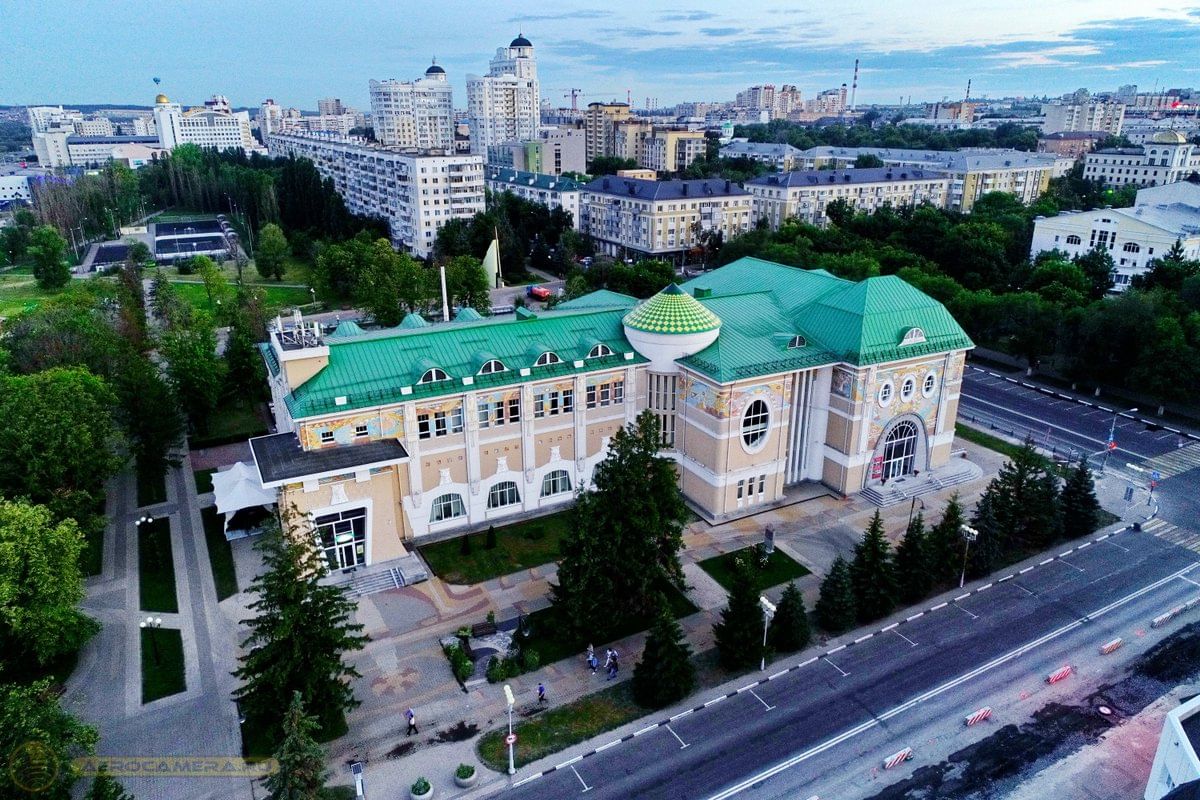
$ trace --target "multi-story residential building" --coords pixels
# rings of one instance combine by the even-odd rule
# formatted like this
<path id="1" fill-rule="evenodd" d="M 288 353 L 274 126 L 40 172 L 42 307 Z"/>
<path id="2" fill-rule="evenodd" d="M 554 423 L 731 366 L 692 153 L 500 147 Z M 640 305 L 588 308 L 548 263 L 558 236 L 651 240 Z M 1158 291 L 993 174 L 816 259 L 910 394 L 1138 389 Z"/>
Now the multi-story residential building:
<path id="1" fill-rule="evenodd" d="M 345 136 L 349 134 L 356 127 L 357 115 L 353 113 L 344 113 L 339 115 L 328 115 L 304 116 L 288 120 L 288 124 L 281 130 L 321 132 L 330 132 Z"/>
<path id="2" fill-rule="evenodd" d="M 1042 131 L 1047 134 L 1065 131 L 1100 131 L 1115 136 L 1121 133 L 1125 112 L 1125 104 L 1117 102 L 1085 102 L 1083 103 L 1052 103 L 1041 106 L 1044 117 Z"/>
<path id="3" fill-rule="evenodd" d="M 318 101 L 318 114 L 322 116 L 338 116 L 347 112 L 347 109 L 339 98 L 323 98 Z"/>
<path id="4" fill-rule="evenodd" d="M 154 121 L 153 116 L 149 114 L 137 115 L 131 118 L 128 124 L 129 126 L 126 130 L 127 134 L 138 136 L 157 136 L 157 132 Z"/>
<path id="5" fill-rule="evenodd" d="M 454 115 L 452 89 L 443 67 L 433 63 L 426 71 L 422 78 L 411 81 L 399 81 L 392 79 L 381 81 L 372 80 L 369 85 L 375 138 L 384 145 L 406 147 L 451 149 L 454 141 Z"/>
<path id="6" fill-rule="evenodd" d="M 485 209 L 483 158 L 446 151 L 401 150 L 368 143 L 355 137 L 342 137 L 331 134 L 300 134 L 286 133 L 269 136 L 268 143 L 272 155 L 304 157 L 312 161 L 323 176 L 331 178 L 350 212 L 389 220 L 393 243 L 423 258 L 431 254 L 438 229 L 452 219 L 468 220 Z"/>
<path id="7" fill-rule="evenodd" d="M 1171 117 L 1157 120 L 1145 119 L 1127 120 L 1123 128 L 1123 134 L 1132 144 L 1139 145 L 1148 143 L 1156 134 L 1167 131 L 1176 131 L 1189 139 L 1193 139 L 1200 134 L 1200 119 L 1191 118 Z"/>
<path id="8" fill-rule="evenodd" d="M 802 92 L 794 85 L 783 84 L 776 94 L 774 114 L 775 118 L 786 118 L 791 112 L 803 110 L 803 99 Z"/>
<path id="9" fill-rule="evenodd" d="M 1092 131 L 1062 131 L 1054 133 L 1045 134 L 1038 138 L 1038 152 L 1052 153 L 1078 160 L 1091 151 L 1098 142 L 1108 137 L 1108 133 Z"/>
<path id="10" fill-rule="evenodd" d="M 1167 130 L 1154 134 L 1144 145 L 1127 148 L 1107 148 L 1086 154 L 1083 177 L 1114 186 L 1152 186 L 1175 182 L 1186 178 L 1200 170 L 1200 148 L 1188 142 L 1185 136 L 1177 131 Z"/>
<path id="11" fill-rule="evenodd" d="M 489 163 L 485 169 L 486 174 L 485 181 L 487 189 L 494 193 L 509 192 L 525 200 L 539 204 L 551 209 L 560 208 L 572 214 L 573 225 L 577 230 L 581 229 L 580 202 L 583 184 L 571 179 L 551 174 L 542 174 L 499 167 Z"/>
<path id="12" fill-rule="evenodd" d="M 940 102 L 925 105 L 925 118 L 932 120 L 945 120 L 970 126 L 974 121 L 977 103 L 963 101 L 959 102 Z"/>
<path id="13" fill-rule="evenodd" d="M 629 104 L 616 102 L 608 103 L 594 102 L 589 104 L 584 114 L 585 146 L 585 157 L 588 164 L 598 157 L 611 157 L 616 155 L 616 131 L 619 124 L 628 121 L 631 115 Z"/>
<path id="14" fill-rule="evenodd" d="M 1074 160 L 1049 153 L 1039 154 L 1012 150 L 978 149 L 955 151 L 940 151 L 881 148 L 851 148 L 820 146 L 803 151 L 797 165 L 803 169 L 833 168 L 840 169 L 852 167 L 858 155 L 869 154 L 879 157 L 888 167 L 914 167 L 948 174 L 952 179 L 946 207 L 966 213 L 970 211 L 977 199 L 988 192 L 999 191 L 1012 194 L 1027 204 L 1033 202 L 1048 188 L 1050 179 L 1068 173 Z"/>
<path id="15" fill-rule="evenodd" d="M 950 194 L 951 178 L 944 173 L 900 166 L 896 167 L 800 171 L 761 176 L 746 182 L 744 186 L 752 195 L 753 221 L 766 219 L 773 231 L 790 218 L 822 227 L 828 224 L 827 206 L 836 200 L 844 200 L 857 211 L 871 213 L 885 205 L 896 207 L 913 206 L 925 203 L 944 209 Z"/>
<path id="16" fill-rule="evenodd" d="M 467 75 L 468 110 L 472 154 L 486 156 L 489 147 L 508 141 L 526 141 L 535 139 L 540 123 L 540 91 L 533 45 L 521 34 L 506 47 L 498 48 L 486 76 Z"/>
<path id="17" fill-rule="evenodd" d="M 263 101 L 260 105 L 256 120 L 260 134 L 265 143 L 266 137 L 283 130 L 284 109 L 269 97 Z"/>
<path id="18" fill-rule="evenodd" d="M 638 166 L 661 173 L 676 173 L 685 169 L 697 158 L 705 154 L 707 145 L 704 131 L 654 125 L 648 122 L 631 119 L 616 125 L 614 129 L 615 146 L 613 155 L 619 158 L 634 160 Z"/>
<path id="19" fill-rule="evenodd" d="M 1072 257 L 1084 254 L 1097 247 L 1108 250 L 1115 264 L 1114 282 L 1116 291 L 1124 291 L 1135 277 L 1146 272 L 1150 261 L 1164 256 L 1177 241 L 1189 259 L 1200 259 L 1200 183 L 1187 180 L 1138 190 L 1133 208 L 1104 209 L 1062 213 L 1053 217 L 1035 219 L 1030 255 L 1057 249 Z"/>
<path id="20" fill-rule="evenodd" d="M 114 128 L 111 120 L 106 117 L 100 116 L 94 116 L 74 121 L 73 126 L 75 134 L 79 136 L 97 137 L 112 136 L 115 134 Z"/>
<path id="21" fill-rule="evenodd" d="M 263 347 L 278 433 L 250 440 L 261 484 L 278 490 L 280 507 L 294 507 L 307 533 L 317 539 L 333 571 L 348 570 L 401 557 L 426 537 L 481 527 L 569 504 L 578 490 L 587 488 L 614 435 L 647 409 L 658 419 L 663 456 L 676 463 L 679 485 L 690 505 L 711 522 L 739 518 L 785 502 L 787 488 L 807 483 L 826 487 L 837 495 L 864 493 L 875 499 L 899 486 L 915 492 L 934 478 L 955 482 L 974 468 L 951 455 L 965 353 L 973 344 L 943 305 L 892 275 L 855 282 L 747 257 L 642 301 L 604 291 L 562 303 L 554 310 L 430 325 L 414 313 L 401 327 L 370 333 L 344 323 L 331 335 L 308 323 L 275 326 Z"/>
<path id="22" fill-rule="evenodd" d="M 811 114 L 826 115 L 835 115 L 844 112 L 847 107 L 847 84 L 842 84 L 839 88 L 822 91 L 816 97 L 805 104 L 805 110 Z"/>
<path id="23" fill-rule="evenodd" d="M 720 157 L 725 158 L 745 158 L 768 165 L 773 169 L 780 172 L 793 170 L 802 151 L 788 144 L 780 143 L 768 143 L 750 142 L 744 139 L 736 139 L 720 147 Z"/>
<path id="24" fill-rule="evenodd" d="M 1145 800 L 1185 800 L 1190 795 L 1195 796 L 1195 788 L 1200 785 L 1200 710 L 1200 696 L 1193 696 L 1165 713 L 1160 737 L 1145 790 L 1141 797 Z"/>
<path id="25" fill-rule="evenodd" d="M 165 94 L 158 94 L 153 113 L 160 147 L 169 151 L 182 144 L 193 144 L 202 148 L 215 148 L 220 150 L 239 149 L 246 153 L 265 153 L 265 149 L 259 144 L 252 134 L 249 115 L 247 111 L 233 112 L 224 96 L 214 95 L 204 106 L 184 111 L 179 103 L 172 103 Z"/>
<path id="26" fill-rule="evenodd" d="M 507 142 L 489 148 L 487 161 L 489 165 L 512 168 L 520 171 L 558 175 L 564 172 L 586 173 L 585 140 L 585 131 L 574 128 L 551 128 L 540 131 L 537 139 L 526 142 Z"/>
<path id="27" fill-rule="evenodd" d="M 608 176 L 598 178 L 586 185 L 581 200 L 581 228 L 593 238 L 599 248 L 608 254 L 685 261 L 688 251 L 700 245 L 702 233 L 710 231 L 721 232 L 725 241 L 752 228 L 752 196 L 735 183 L 720 179 L 651 181 Z"/>

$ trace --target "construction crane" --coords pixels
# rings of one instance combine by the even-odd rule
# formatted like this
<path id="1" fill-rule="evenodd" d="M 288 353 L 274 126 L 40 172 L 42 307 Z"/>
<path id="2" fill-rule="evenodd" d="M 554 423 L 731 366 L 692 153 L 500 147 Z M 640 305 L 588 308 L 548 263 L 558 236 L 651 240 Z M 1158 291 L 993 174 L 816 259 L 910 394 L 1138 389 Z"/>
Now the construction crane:
<path id="1" fill-rule="evenodd" d="M 583 97 L 618 97 L 621 90 L 606 90 L 589 92 L 585 92 L 581 89 L 575 88 L 564 88 L 560 90 L 568 93 L 562 96 L 571 100 L 571 107 L 572 111 L 578 111 L 578 98 Z M 627 103 L 629 103 L 632 90 L 626 89 Z"/>
<path id="2" fill-rule="evenodd" d="M 571 101 L 571 107 L 572 111 L 577 111 L 577 99 L 580 94 L 582 94 L 582 89 L 570 88 L 566 90 L 570 93 L 562 96 L 569 97 Z"/>

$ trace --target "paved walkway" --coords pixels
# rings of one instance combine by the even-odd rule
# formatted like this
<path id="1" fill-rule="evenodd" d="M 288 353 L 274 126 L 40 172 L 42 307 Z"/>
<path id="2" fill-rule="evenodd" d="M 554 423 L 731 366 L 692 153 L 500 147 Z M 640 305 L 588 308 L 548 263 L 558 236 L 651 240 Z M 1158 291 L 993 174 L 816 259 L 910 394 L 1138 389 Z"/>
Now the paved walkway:
<path id="1" fill-rule="evenodd" d="M 100 730 L 99 754 L 117 757 L 176 756 L 240 756 L 241 741 L 236 712 L 229 695 L 236 683 L 230 673 L 235 664 L 236 616 L 225 614 L 217 602 L 189 460 L 186 456 L 182 467 L 167 473 L 167 502 L 139 509 L 136 502 L 136 487 L 131 470 L 114 478 L 109 487 L 102 574 L 88 579 L 84 610 L 101 622 L 101 631 L 83 650 L 78 667 L 68 681 L 64 705 Z M 138 623 L 149 614 L 139 609 L 137 539 L 133 521 L 142 515 L 169 518 L 179 614 L 153 613 L 163 619 L 163 627 L 182 631 L 187 691 L 146 704 L 141 704 L 140 635 Z M 127 790 L 138 797 L 189 800 L 251 797 L 250 781 L 230 778 L 120 778 Z"/>

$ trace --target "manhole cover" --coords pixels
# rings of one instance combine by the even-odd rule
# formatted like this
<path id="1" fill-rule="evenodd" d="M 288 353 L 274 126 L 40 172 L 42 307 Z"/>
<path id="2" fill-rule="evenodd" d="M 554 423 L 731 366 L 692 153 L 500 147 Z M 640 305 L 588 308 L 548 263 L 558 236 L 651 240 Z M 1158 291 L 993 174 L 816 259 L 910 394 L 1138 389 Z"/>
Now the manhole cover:
<path id="1" fill-rule="evenodd" d="M 1113 713 L 1111 708 L 1104 705 L 1100 705 L 1097 710 L 1100 714 L 1107 716 Z"/>

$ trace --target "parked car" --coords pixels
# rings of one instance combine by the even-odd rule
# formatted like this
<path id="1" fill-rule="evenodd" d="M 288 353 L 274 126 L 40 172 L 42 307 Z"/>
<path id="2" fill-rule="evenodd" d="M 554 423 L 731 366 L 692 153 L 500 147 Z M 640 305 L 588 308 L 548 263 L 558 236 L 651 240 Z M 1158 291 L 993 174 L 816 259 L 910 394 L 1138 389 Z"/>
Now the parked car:
<path id="1" fill-rule="evenodd" d="M 542 286 L 532 285 L 527 288 L 526 296 L 532 299 L 540 301 L 545 301 L 551 297 L 551 291 L 547 288 Z"/>

